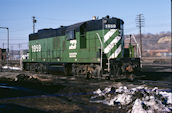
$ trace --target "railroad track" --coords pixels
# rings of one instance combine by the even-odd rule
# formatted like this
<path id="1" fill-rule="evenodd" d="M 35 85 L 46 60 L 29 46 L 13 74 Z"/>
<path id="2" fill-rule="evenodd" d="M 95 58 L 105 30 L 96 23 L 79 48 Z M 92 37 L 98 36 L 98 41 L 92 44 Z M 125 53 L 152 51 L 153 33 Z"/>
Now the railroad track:
<path id="1" fill-rule="evenodd" d="M 158 73 L 152 73 L 154 74 L 150 73 L 148 74 L 142 73 L 144 74 L 140 74 L 144 76 L 139 76 L 135 78 L 137 79 L 132 82 L 128 82 L 124 80 L 125 81 L 120 81 L 118 82 L 122 82 L 130 84 L 137 84 L 141 85 L 143 84 L 154 87 L 167 88 L 168 88 L 172 89 L 172 82 L 169 81 L 171 80 L 168 80 L 170 77 L 170 73 L 164 73 L 166 74 L 161 73 L 157 76 L 152 79 L 152 78 L 149 77 L 152 76 L 156 75 L 155 74 L 157 75 Z M 15 71 L 13 70 L 12 72 L 19 73 L 32 74 L 36 74 L 33 72 L 23 71 L 19 70 Z M 157 77 L 160 76 L 160 75 L 164 77 L 163 78 L 165 77 L 169 78 L 168 79 L 164 79 L 165 81 L 160 80 L 163 79 L 161 78 L 163 77 L 159 78 Z M 103 81 L 105 80 L 106 82 L 105 78 L 103 79 L 100 80 L 100 78 L 97 82 Z M 150 79 L 151 80 L 142 80 L 145 79 L 149 79 L 150 78 Z M 168 75 L 169 76 L 164 76 L 164 75 Z M 111 82 L 113 81 L 111 80 L 110 80 Z M 156 80 L 153 80 L 154 79 Z"/>

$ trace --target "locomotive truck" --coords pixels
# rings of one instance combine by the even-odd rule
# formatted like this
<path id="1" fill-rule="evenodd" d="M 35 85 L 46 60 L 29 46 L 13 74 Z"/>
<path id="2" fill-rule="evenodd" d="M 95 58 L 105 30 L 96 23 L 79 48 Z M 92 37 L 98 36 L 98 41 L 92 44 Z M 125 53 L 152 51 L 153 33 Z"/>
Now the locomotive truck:
<path id="1" fill-rule="evenodd" d="M 95 19 L 78 23 L 72 25 L 66 26 L 61 26 L 55 29 L 49 28 L 51 29 L 42 29 L 35 33 L 29 35 L 29 50 L 28 57 L 23 60 L 23 70 L 42 72 L 48 72 L 48 68 L 52 66 L 59 67 L 63 67 L 64 73 L 66 75 L 70 75 L 83 76 L 91 78 L 99 78 L 103 77 L 112 78 L 125 78 L 129 77 L 133 73 L 140 71 L 140 58 L 134 57 L 135 51 L 134 46 L 130 44 L 128 48 L 124 48 L 124 31 L 123 27 L 124 23 L 121 19 L 113 17 L 106 16 L 101 19 Z"/>

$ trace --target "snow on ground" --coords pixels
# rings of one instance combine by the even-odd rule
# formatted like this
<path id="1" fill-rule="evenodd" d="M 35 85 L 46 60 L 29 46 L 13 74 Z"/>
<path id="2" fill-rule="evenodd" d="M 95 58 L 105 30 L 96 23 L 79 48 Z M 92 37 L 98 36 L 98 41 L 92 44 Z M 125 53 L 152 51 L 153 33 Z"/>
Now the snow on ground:
<path id="1" fill-rule="evenodd" d="M 125 86 L 122 86 L 118 88 L 112 87 L 108 87 L 103 90 L 99 89 L 93 92 L 95 95 L 91 97 L 91 102 L 101 103 L 106 104 L 112 106 L 116 105 L 123 106 L 128 106 L 129 110 L 127 111 L 130 113 L 151 113 L 160 112 L 167 113 L 172 111 L 172 92 L 161 91 L 156 87 L 152 89 L 148 89 L 148 87 L 139 86 L 139 87 L 129 89 Z M 130 106 L 132 107 L 129 107 Z"/>
<path id="2" fill-rule="evenodd" d="M 169 98 L 168 99 L 167 103 L 170 104 L 172 104 L 172 93 L 167 92 L 163 91 L 160 91 L 162 92 L 158 92 L 165 97 Z"/>
<path id="3" fill-rule="evenodd" d="M 23 70 L 19 67 L 16 67 L 6 66 L 1 67 L 4 69 L 17 70 Z"/>

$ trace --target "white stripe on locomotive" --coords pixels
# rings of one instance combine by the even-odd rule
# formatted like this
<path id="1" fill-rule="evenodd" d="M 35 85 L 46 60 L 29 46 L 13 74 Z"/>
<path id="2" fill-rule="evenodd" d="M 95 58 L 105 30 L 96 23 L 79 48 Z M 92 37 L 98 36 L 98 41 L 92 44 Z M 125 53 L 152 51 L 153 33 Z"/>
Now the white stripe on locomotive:
<path id="1" fill-rule="evenodd" d="M 107 32 L 104 36 L 104 43 L 118 30 L 116 29 L 109 29 L 111 30 Z"/>
<path id="2" fill-rule="evenodd" d="M 116 50 L 109 58 L 112 59 L 110 58 L 115 58 L 120 54 L 121 50 L 121 44 Z"/>
<path id="3" fill-rule="evenodd" d="M 117 36 L 118 37 L 115 37 L 109 45 L 104 49 L 104 53 L 109 53 L 112 48 L 120 41 L 121 37 Z"/>

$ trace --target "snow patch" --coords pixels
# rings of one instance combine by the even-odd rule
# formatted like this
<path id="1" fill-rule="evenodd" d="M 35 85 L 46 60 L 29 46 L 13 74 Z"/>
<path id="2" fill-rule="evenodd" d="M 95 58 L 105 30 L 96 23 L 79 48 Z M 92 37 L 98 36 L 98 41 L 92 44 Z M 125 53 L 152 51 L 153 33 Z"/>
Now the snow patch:
<path id="1" fill-rule="evenodd" d="M 115 96 L 113 101 L 121 103 L 123 105 L 129 104 L 132 100 L 131 98 L 132 96 L 124 93 L 123 94 L 119 94 L 116 96 Z"/>
<path id="2" fill-rule="evenodd" d="M 132 108 L 132 112 L 130 113 L 147 113 L 146 110 L 145 111 L 142 107 L 142 101 L 140 99 L 136 99 Z"/>
<path id="3" fill-rule="evenodd" d="M 21 68 L 17 67 L 5 66 L 1 67 L 4 69 L 17 70 L 23 70 Z"/>
<path id="4" fill-rule="evenodd" d="M 91 102 L 101 103 L 106 104 L 112 106 L 117 105 L 128 106 L 132 106 L 127 108 L 130 108 L 128 111 L 128 112 L 133 113 L 148 113 L 161 112 L 166 113 L 171 111 L 172 103 L 172 94 L 171 92 L 159 91 L 158 87 L 156 87 L 152 89 L 148 89 L 148 87 L 141 86 L 129 89 L 125 86 L 121 86 L 118 88 L 112 87 L 108 87 L 103 90 L 99 89 L 98 89 L 92 93 L 95 95 L 91 97 Z"/>
<path id="5" fill-rule="evenodd" d="M 172 92 L 168 92 L 162 91 L 158 93 L 160 93 L 160 94 L 169 99 L 168 100 L 167 102 L 168 104 L 172 104 Z"/>

